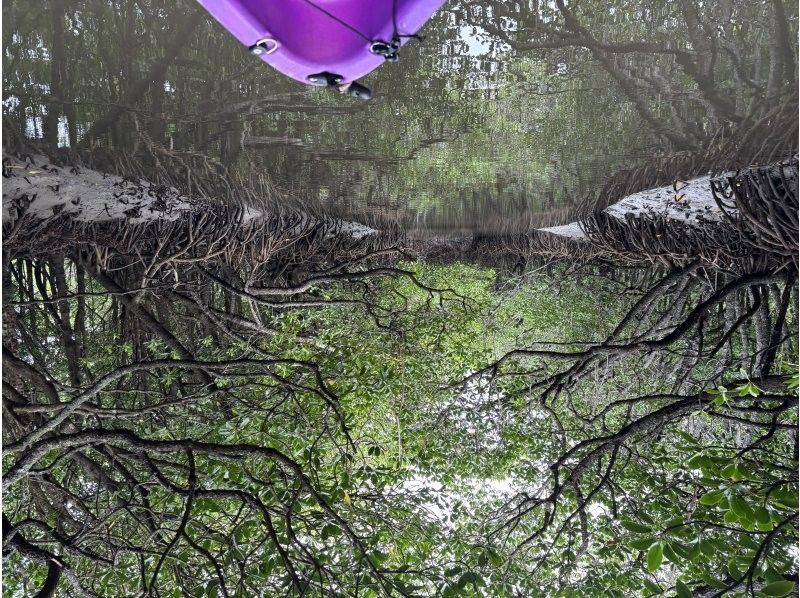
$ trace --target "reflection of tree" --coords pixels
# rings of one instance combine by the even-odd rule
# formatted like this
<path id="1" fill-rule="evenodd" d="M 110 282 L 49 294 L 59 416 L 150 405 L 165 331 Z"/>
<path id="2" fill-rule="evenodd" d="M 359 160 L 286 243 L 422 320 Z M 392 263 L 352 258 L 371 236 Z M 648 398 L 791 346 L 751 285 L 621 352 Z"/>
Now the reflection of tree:
<path id="1" fill-rule="evenodd" d="M 156 122 L 161 112 L 157 108 L 163 101 L 163 88 L 165 76 L 168 69 L 185 46 L 185 42 L 196 28 L 205 13 L 196 9 L 181 21 L 177 30 L 171 33 L 171 42 L 165 47 L 163 55 L 153 62 L 146 74 L 138 81 L 126 83 L 125 96 L 120 98 L 119 103 L 111 107 L 108 112 L 93 122 L 91 126 L 83 136 L 82 144 L 86 145 L 99 137 L 120 120 L 122 116 L 141 100 L 149 91 L 152 96 L 154 109 L 151 116 Z"/>
<path id="2" fill-rule="evenodd" d="M 634 24 L 629 20 L 616 27 L 594 14 L 593 4 L 573 9 L 560 0 L 554 13 L 547 5 L 538 5 L 516 12 L 492 2 L 492 19 L 487 18 L 488 10 L 478 10 L 472 22 L 498 37 L 521 53 L 542 50 L 584 49 L 607 72 L 650 130 L 672 143 L 674 149 L 696 149 L 704 137 L 702 129 L 694 125 L 680 109 L 685 100 L 674 92 L 683 87 L 679 76 L 683 75 L 692 82 L 696 91 L 693 95 L 705 107 L 708 129 L 753 121 L 794 91 L 795 71 L 794 53 L 788 32 L 790 27 L 781 0 L 772 1 L 773 18 L 770 24 L 776 28 L 777 36 L 760 44 L 750 43 L 748 25 L 762 18 L 760 10 L 744 5 L 708 5 L 701 8 L 690 2 L 676 2 L 669 8 L 650 8 L 647 3 L 626 3 L 612 8 L 623 16 L 640 11 L 643 18 L 679 21 L 677 31 L 659 27 L 659 22 Z M 766 45 L 773 60 L 764 66 L 752 63 Z M 655 96 L 669 104 L 669 114 L 657 113 L 652 101 Z M 646 55 L 655 58 L 655 68 L 642 60 Z M 513 29 L 503 28 L 510 20 L 516 23 Z M 612 7 L 604 6 L 601 11 L 604 15 Z M 729 84 L 738 78 L 738 89 Z M 607 39 L 615 34 L 624 39 Z"/>
<path id="3" fill-rule="evenodd" d="M 79 140 L 134 150 L 138 131 L 147 131 L 155 143 L 183 151 L 203 151 L 235 170 L 264 172 L 303 199 L 344 199 L 384 186 L 382 204 L 437 203 L 439 223 L 462 222 L 473 212 L 466 200 L 474 193 L 487 205 L 506 206 L 513 216 L 523 203 L 527 210 L 552 210 L 591 194 L 610 170 L 665 151 L 664 139 L 672 149 L 706 149 L 711 133 L 742 135 L 791 92 L 795 60 L 789 43 L 795 24 L 778 1 L 765 13 L 761 7 L 720 2 L 698 8 L 691 3 L 654 6 L 647 2 L 622 2 L 608 7 L 532 5 L 513 10 L 501 4 L 484 7 L 455 4 L 430 24 L 425 45 L 410 45 L 401 62 L 378 70 L 370 77 L 379 95 L 370 105 L 353 104 L 338 96 L 302 90 L 257 63 L 212 22 L 202 17 L 193 30 L 184 5 L 167 6 L 123 0 L 90 5 L 74 0 L 50 12 L 54 24 L 43 27 L 27 13 L 24 3 L 7 2 L 6 53 L 6 111 L 16 129 L 45 128 L 52 144 L 55 118 L 63 114 L 73 147 Z M 513 51 L 486 57 L 466 55 L 462 33 L 466 21 L 491 34 L 491 45 L 509 44 Z M 455 139 L 428 151 L 418 151 L 413 161 L 402 160 L 428 139 Z M 462 89 L 479 69 L 487 78 L 487 89 Z M 461 169 L 456 189 L 443 177 Z M 36 45 L 51 49 L 56 59 L 49 62 Z M 332 170 L 325 177 L 318 174 L 320 159 Z M 399 163 L 381 165 L 381 181 L 374 166 L 397 157 Z M 487 75 L 484 62 L 498 67 Z M 763 33 L 770 27 L 778 33 L 770 38 Z M 510 189 L 495 188 L 495 177 Z M 640 125 L 653 133 L 641 136 Z"/>

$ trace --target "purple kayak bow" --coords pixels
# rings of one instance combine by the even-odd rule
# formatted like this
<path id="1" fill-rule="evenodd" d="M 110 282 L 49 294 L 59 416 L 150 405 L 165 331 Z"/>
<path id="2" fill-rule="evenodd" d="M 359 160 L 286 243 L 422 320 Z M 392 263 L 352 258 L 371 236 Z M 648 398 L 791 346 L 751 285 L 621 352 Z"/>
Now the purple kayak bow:
<path id="1" fill-rule="evenodd" d="M 388 60 L 396 60 L 398 48 L 414 36 L 446 0 L 198 0 L 201 6 L 240 41 L 265 62 L 282 73 L 303 83 L 314 85 L 348 84 L 367 74 Z"/>

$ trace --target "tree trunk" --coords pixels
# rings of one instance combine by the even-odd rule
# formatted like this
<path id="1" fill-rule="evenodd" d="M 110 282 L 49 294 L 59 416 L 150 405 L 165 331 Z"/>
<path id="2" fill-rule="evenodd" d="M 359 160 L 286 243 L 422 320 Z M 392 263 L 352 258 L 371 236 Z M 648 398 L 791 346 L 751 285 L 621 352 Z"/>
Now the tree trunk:
<path id="1" fill-rule="evenodd" d="M 58 146 L 58 129 L 59 119 L 64 99 L 65 61 L 64 28 L 64 0 L 50 0 L 50 11 L 52 34 L 50 51 L 51 59 L 51 65 L 50 88 L 49 92 L 50 100 L 47 105 L 46 112 L 43 122 L 43 135 L 45 143 L 54 148 Z"/>

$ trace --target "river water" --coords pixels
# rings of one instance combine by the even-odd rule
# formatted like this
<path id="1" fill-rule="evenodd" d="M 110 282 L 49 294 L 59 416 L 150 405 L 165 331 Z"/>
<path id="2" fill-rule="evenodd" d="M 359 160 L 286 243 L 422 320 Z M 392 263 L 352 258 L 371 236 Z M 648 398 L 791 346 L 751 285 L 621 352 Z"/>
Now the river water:
<path id="1" fill-rule="evenodd" d="M 700 155 L 714 144 L 741 137 L 742 147 L 726 166 L 734 168 L 751 155 L 747 143 L 773 144 L 777 155 L 795 151 L 784 130 L 771 132 L 770 110 L 797 100 L 797 3 L 790 0 L 757 3 L 720 0 L 704 3 L 656 0 L 584 1 L 578 6 L 538 2 L 448 2 L 423 29 L 424 41 L 410 40 L 397 63 L 387 63 L 365 78 L 375 97 L 367 102 L 298 84 L 258 61 L 215 21 L 190 0 L 55 0 L 32 8 L 29 2 L 9 0 L 3 3 L 4 114 L 6 127 L 59 146 L 109 146 L 140 154 L 152 145 L 180 155 L 201 155 L 243 178 L 269 182 L 279 193 L 298 201 L 357 216 L 396 219 L 405 226 L 453 232 L 490 230 L 523 220 L 540 226 L 571 221 L 576 206 L 599 197 L 604 182 L 617 171 L 681 152 Z M 111 113 L 110 124 L 97 135 L 86 132 Z"/>

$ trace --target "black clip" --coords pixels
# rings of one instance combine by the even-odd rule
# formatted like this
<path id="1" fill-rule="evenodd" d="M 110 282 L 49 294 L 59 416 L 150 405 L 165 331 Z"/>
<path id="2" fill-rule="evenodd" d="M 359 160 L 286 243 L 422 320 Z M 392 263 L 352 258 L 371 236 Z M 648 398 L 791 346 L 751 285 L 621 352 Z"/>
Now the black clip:
<path id="1" fill-rule="evenodd" d="M 306 77 L 307 82 L 313 86 L 324 87 L 332 87 L 337 86 L 342 82 L 343 78 L 341 75 L 325 71 L 320 73 L 311 74 Z"/>
<path id="2" fill-rule="evenodd" d="M 399 52 L 401 41 L 399 36 L 395 35 L 392 39 L 391 42 L 375 41 L 370 45 L 370 52 L 377 55 L 383 56 L 388 62 L 397 62 L 399 59 Z"/>

